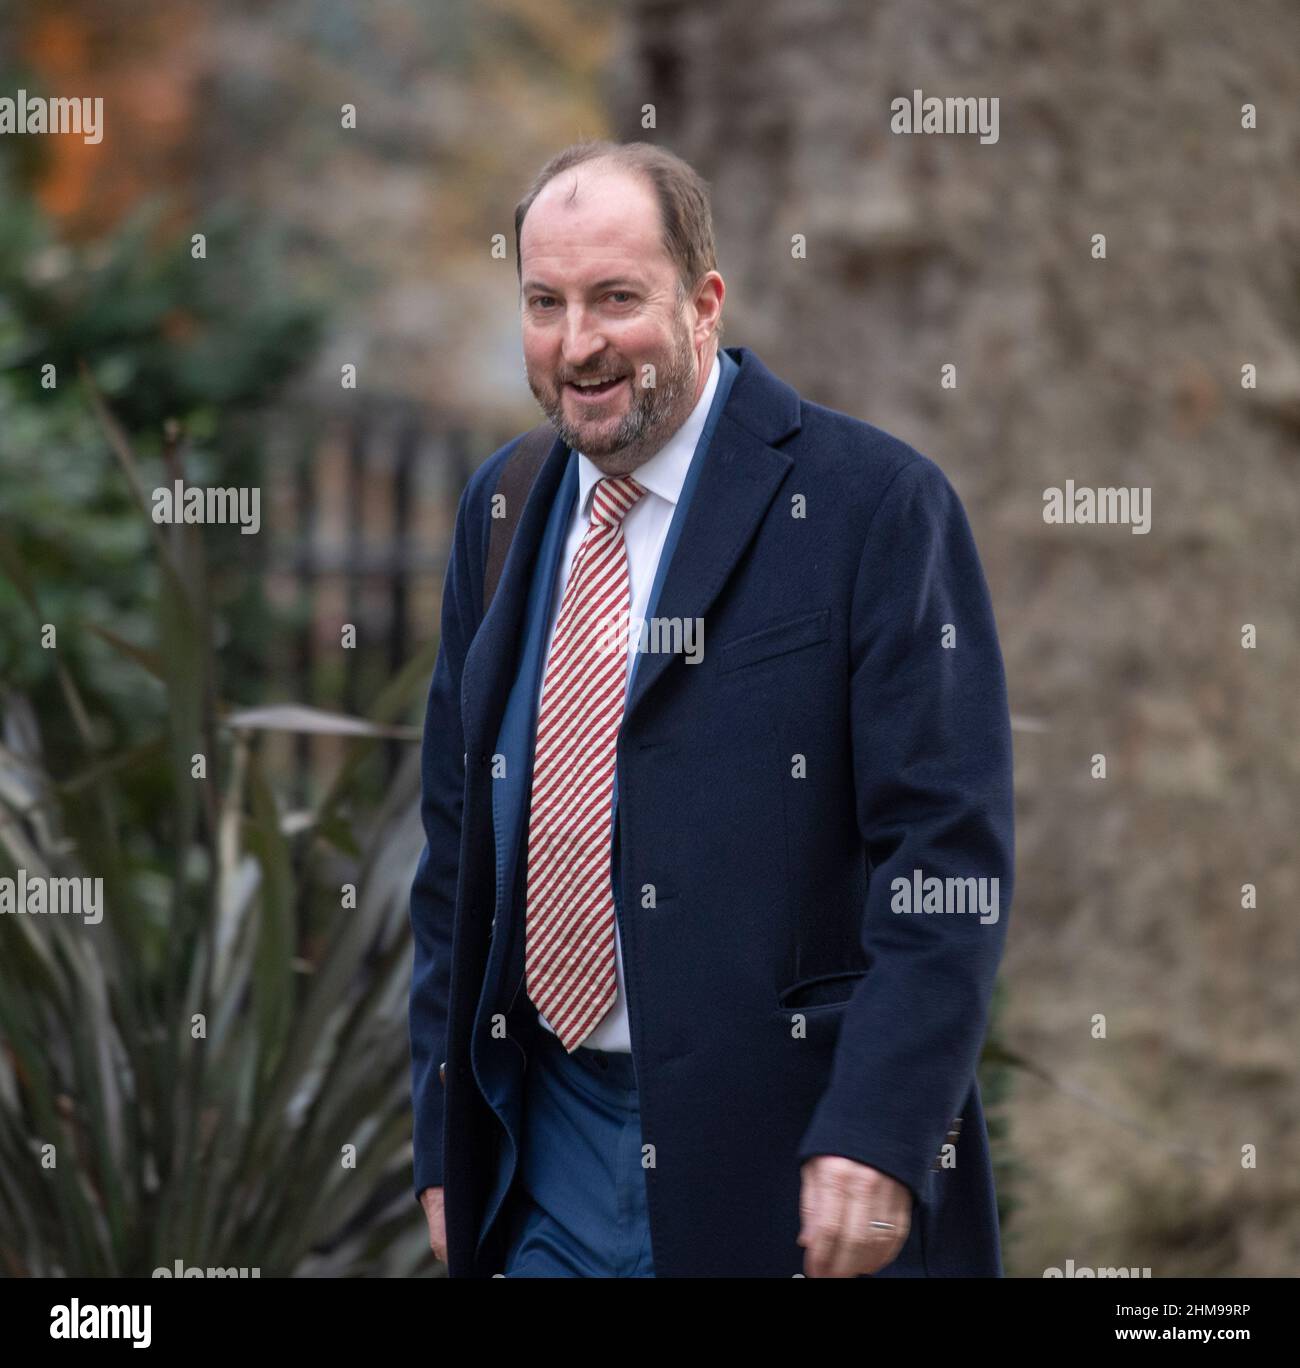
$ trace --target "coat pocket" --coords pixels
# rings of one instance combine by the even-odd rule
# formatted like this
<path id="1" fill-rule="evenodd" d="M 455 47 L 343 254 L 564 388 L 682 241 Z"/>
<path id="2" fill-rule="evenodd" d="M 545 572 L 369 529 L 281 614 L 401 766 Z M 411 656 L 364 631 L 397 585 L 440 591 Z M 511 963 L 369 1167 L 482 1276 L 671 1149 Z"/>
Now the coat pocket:
<path id="1" fill-rule="evenodd" d="M 816 611 L 778 622 L 742 637 L 723 643 L 719 653 L 719 672 L 726 672 L 820 643 L 830 638 L 830 609 L 821 609 Z"/>
<path id="2" fill-rule="evenodd" d="M 783 989 L 778 995 L 778 1009 L 784 1013 L 802 1011 L 808 1008 L 821 1008 L 842 1007 L 848 1002 L 861 979 L 867 972 L 866 968 L 822 974 L 801 980 Z"/>

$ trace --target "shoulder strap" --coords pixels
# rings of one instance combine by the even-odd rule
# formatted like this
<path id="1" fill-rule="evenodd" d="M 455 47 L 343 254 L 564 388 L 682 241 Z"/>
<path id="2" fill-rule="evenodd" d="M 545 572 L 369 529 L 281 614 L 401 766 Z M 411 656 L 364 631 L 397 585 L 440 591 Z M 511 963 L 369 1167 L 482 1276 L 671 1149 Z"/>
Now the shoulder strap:
<path id="1" fill-rule="evenodd" d="M 504 517 L 491 519 L 488 553 L 485 569 L 483 610 L 485 617 L 495 593 L 525 502 L 538 474 L 556 439 L 555 429 L 548 423 L 532 429 L 522 438 L 501 471 L 494 494 L 504 496 Z"/>

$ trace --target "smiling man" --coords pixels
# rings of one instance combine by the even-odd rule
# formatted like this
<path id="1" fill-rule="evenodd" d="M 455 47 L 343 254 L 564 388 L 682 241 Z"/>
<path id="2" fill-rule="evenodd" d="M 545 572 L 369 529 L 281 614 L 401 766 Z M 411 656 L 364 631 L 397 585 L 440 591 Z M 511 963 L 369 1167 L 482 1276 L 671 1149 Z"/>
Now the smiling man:
<path id="1" fill-rule="evenodd" d="M 645 179 L 627 171 L 603 175 L 582 212 L 575 209 L 576 179 L 551 177 L 520 216 L 521 268 L 526 241 L 528 273 L 522 282 L 524 352 L 530 388 L 566 446 L 585 454 L 607 476 L 629 475 L 660 451 L 697 405 L 717 353 L 724 285 L 697 232 L 695 255 L 679 270 L 663 249 L 647 257 L 647 236 L 654 233 L 658 212 L 652 187 Z M 705 203 L 687 201 L 673 207 L 683 218 L 707 212 Z M 699 282 L 689 318 L 686 311 L 686 277 Z"/>
<path id="2" fill-rule="evenodd" d="M 745 348 L 720 349 L 724 284 L 716 265 L 707 187 L 685 162 L 649 144 L 582 143 L 543 167 L 515 213 L 525 370 L 550 428 L 510 442 L 481 466 L 461 498 L 444 593 L 441 647 L 428 698 L 422 757 L 424 848 L 411 895 L 415 961 L 411 992 L 415 1191 L 450 1276 L 929 1276 L 1001 1274 L 996 1205 L 976 1068 L 1006 927 L 1013 872 L 1011 749 L 1004 674 L 987 589 L 962 505 L 935 464 L 878 428 L 803 400 Z M 997 916 L 937 905 L 900 908 L 895 886 L 994 889 Z M 633 632 L 646 622 L 698 625 L 703 651 L 684 652 L 685 632 Z"/>

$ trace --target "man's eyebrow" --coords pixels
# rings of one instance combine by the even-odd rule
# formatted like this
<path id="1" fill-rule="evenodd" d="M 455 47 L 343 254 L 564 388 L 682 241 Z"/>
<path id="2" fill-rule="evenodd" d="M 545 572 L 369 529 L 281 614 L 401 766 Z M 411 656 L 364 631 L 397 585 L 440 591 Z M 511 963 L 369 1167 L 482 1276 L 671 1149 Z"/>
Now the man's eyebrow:
<path id="1" fill-rule="evenodd" d="M 630 287 L 639 290 L 643 288 L 641 282 L 629 277 L 611 277 L 593 283 L 589 288 L 593 290 L 601 290 L 616 287 Z M 524 282 L 523 288 L 525 292 L 538 292 L 550 294 L 560 294 L 560 290 L 541 281 L 530 279 Z"/>

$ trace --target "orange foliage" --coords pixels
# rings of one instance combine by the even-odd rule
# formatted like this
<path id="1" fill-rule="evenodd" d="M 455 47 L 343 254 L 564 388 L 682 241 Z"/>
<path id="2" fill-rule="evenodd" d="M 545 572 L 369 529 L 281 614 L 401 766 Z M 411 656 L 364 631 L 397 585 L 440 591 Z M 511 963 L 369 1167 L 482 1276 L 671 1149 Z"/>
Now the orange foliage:
<path id="1" fill-rule="evenodd" d="M 204 73 L 201 54 L 202 19 L 186 6 L 154 9 L 133 19 L 129 27 L 106 18 L 101 6 L 82 3 L 65 5 L 58 11 L 33 11 L 22 42 L 25 57 L 39 77 L 31 94 L 103 98 L 103 141 L 93 145 L 73 135 L 49 136 L 36 195 L 44 211 L 61 220 L 71 237 L 95 237 L 111 227 L 145 197 L 164 190 L 172 202 L 171 220 L 183 219 L 193 162 L 198 83 Z"/>

